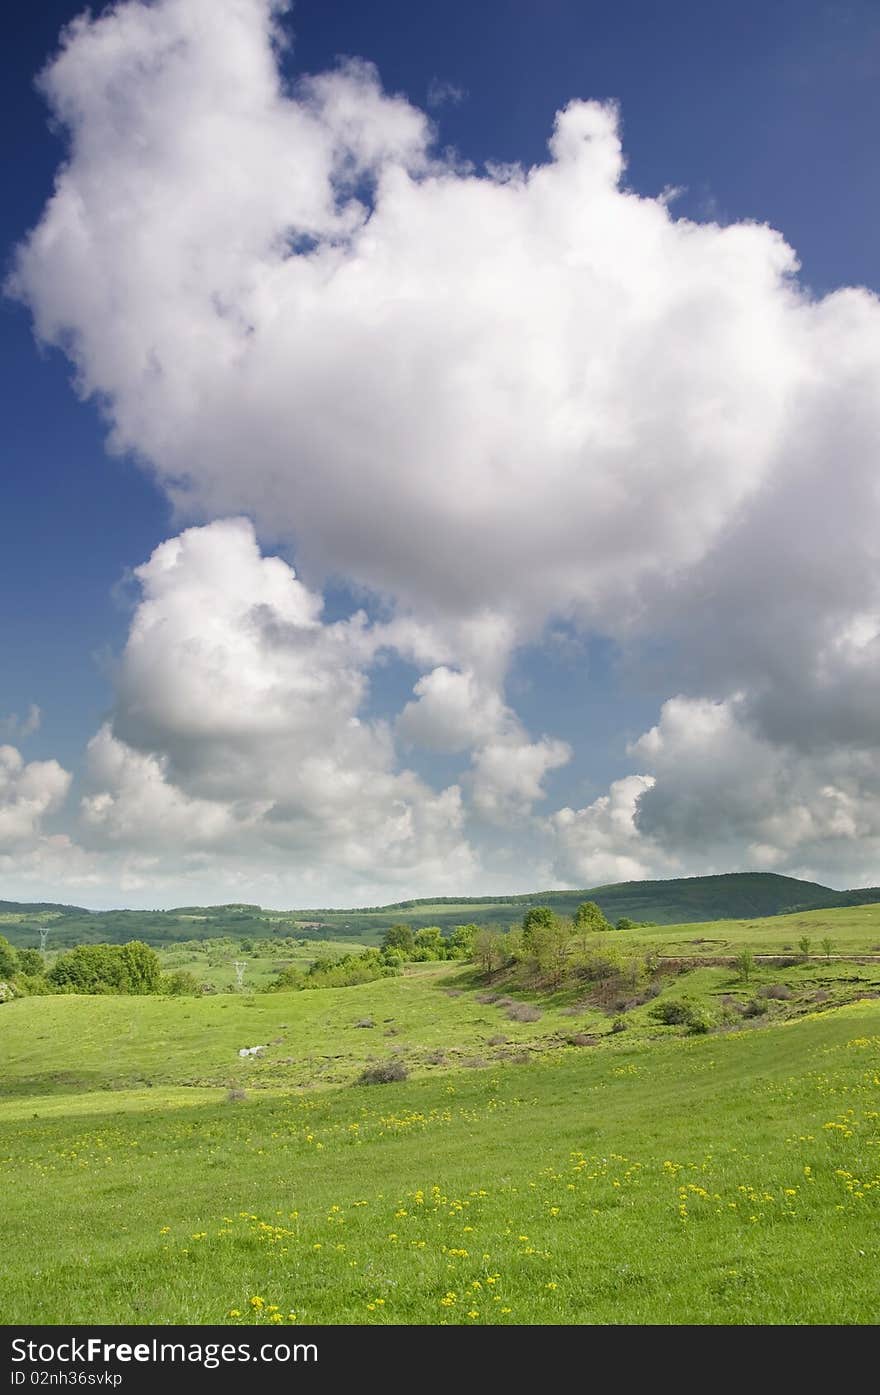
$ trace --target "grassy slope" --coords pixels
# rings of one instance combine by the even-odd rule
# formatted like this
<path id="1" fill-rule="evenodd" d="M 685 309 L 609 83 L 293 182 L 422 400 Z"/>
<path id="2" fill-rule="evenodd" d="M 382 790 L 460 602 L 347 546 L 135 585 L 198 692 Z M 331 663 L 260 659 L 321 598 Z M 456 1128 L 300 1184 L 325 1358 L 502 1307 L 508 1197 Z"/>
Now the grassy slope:
<path id="1" fill-rule="evenodd" d="M 4 1322 L 216 1322 L 236 1309 L 248 1321 L 267 1322 L 269 1304 L 303 1322 L 485 1322 L 866 1323 L 875 1321 L 880 1187 L 880 1004 L 869 1003 L 761 1031 L 654 1043 L 620 1040 L 604 1049 L 550 1053 L 531 1065 L 452 1073 L 395 1085 L 254 1098 L 239 1104 L 205 1103 L 203 1093 L 156 1089 L 139 1095 L 60 1097 L 45 1115 L 23 1098 L 3 1107 L 0 1128 L 6 1237 L 0 1315 Z M 308 995 L 298 995 L 288 1011 L 311 1009 Z"/>
<path id="2" fill-rule="evenodd" d="M 541 1005 L 541 1019 L 529 1024 L 509 1020 L 504 1007 L 479 1002 L 479 987 L 459 964 L 414 965 L 403 979 L 383 980 L 353 988 L 324 989 L 295 994 L 225 994 L 204 998 L 54 997 L 22 999 L 3 1006 L 0 1021 L 0 1097 L 164 1085 L 308 1088 L 351 1083 L 370 1060 L 400 1054 L 411 1071 L 432 1074 L 444 1067 L 431 1059 L 436 1051 L 445 1051 L 448 1064 L 508 1059 L 512 1051 L 552 1049 L 573 1032 L 608 1033 L 608 1015 L 582 1002 L 574 988 Z M 747 944 L 759 953 L 771 953 L 796 942 L 806 928 L 816 948 L 826 930 L 841 953 L 866 953 L 880 944 L 880 905 L 742 923 L 659 928 L 628 933 L 610 932 L 613 944 L 650 946 L 668 955 L 721 956 Z M 783 981 L 792 985 L 792 1004 L 767 1004 L 770 1012 L 806 1011 L 821 993 L 833 1004 L 880 989 L 880 961 L 859 965 L 816 957 L 783 970 L 772 964 L 760 966 L 749 986 L 742 985 L 733 966 L 712 967 L 665 980 L 664 997 L 694 996 L 716 1016 L 721 997 L 750 998 L 764 985 Z M 628 1032 L 655 1037 L 666 1031 L 653 1024 L 647 1004 L 627 1014 Z M 264 1057 L 239 1059 L 238 1048 L 266 1043 Z M 374 1027 L 356 1027 L 361 1020 L 373 1020 Z"/>

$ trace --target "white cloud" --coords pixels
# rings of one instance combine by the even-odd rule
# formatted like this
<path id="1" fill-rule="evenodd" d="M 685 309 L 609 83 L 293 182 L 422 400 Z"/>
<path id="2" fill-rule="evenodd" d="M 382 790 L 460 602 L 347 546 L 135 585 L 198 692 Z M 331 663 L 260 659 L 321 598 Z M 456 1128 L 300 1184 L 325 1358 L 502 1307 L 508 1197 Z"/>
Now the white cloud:
<path id="1" fill-rule="evenodd" d="M 587 887 L 661 875 L 676 875 L 675 858 L 665 857 L 660 849 L 638 831 L 635 820 L 639 800 L 654 783 L 649 776 L 633 775 L 613 782 L 608 793 L 580 810 L 564 807 L 547 821 L 556 843 L 555 873 L 563 882 Z"/>
<path id="2" fill-rule="evenodd" d="M 91 793 L 82 800 L 84 835 L 96 849 L 156 850 L 172 863 L 181 852 L 199 850 L 225 869 L 230 860 L 278 875 L 284 866 L 288 892 L 304 876 L 339 901 L 355 882 L 377 888 L 424 878 L 442 888 L 472 874 L 476 861 L 464 837 L 461 792 L 456 785 L 435 793 L 413 771 L 398 769 L 390 728 L 358 716 L 369 686 L 365 666 L 387 638 L 384 628 L 369 629 L 362 615 L 330 625 L 321 622 L 321 599 L 306 589 L 282 559 L 262 556 L 249 523 L 239 518 L 192 529 L 161 545 L 135 573 L 143 591 L 119 665 L 113 721 L 90 742 Z"/>
<path id="3" fill-rule="evenodd" d="M 19 751 L 11 745 L 0 745 L 0 852 L 37 838 L 41 832 L 43 819 L 60 808 L 68 792 L 72 776 L 54 760 L 25 762 Z"/>
<path id="4" fill-rule="evenodd" d="M 336 856 L 346 876 L 455 877 L 475 868 L 459 786 L 438 792 L 397 764 L 394 737 L 432 751 L 471 753 L 462 786 L 481 818 L 526 820 L 569 748 L 549 735 L 532 741 L 502 695 L 513 649 L 560 618 L 617 638 L 637 668 L 644 648 L 668 666 L 669 703 L 630 753 L 640 769 L 588 806 L 546 818 L 562 874 L 582 881 L 750 864 L 880 881 L 876 828 L 880 678 L 877 445 L 880 435 L 880 306 L 864 288 L 814 299 L 797 283 L 797 259 L 780 234 L 760 224 L 700 225 L 675 216 L 669 193 L 644 198 L 627 188 L 615 108 L 576 100 L 558 114 L 545 164 L 474 171 L 433 152 L 429 120 L 358 62 L 286 87 L 276 68 L 282 4 L 267 0 L 133 0 L 73 26 L 42 84 L 71 148 L 40 222 L 18 254 L 11 288 L 31 307 L 38 336 L 70 354 L 82 393 L 100 399 L 116 446 L 147 459 L 187 520 L 247 512 L 261 537 L 293 543 L 300 579 L 279 559 L 261 557 L 245 524 L 226 522 L 170 540 L 138 574 L 145 591 L 121 665 L 112 728 L 91 746 L 96 786 L 84 805 L 88 837 L 103 847 L 176 842 L 202 857 L 234 843 L 257 869 L 289 856 L 320 882 Z M 415 661 L 422 675 L 395 728 L 361 718 L 370 662 L 383 646 Z M 325 624 L 315 589 L 331 573 L 378 592 L 388 619 Z"/>
<path id="5" fill-rule="evenodd" d="M 0 719 L 0 733 L 12 738 L 25 739 L 39 730 L 42 717 L 41 710 L 37 705 L 32 703 L 24 717 L 20 717 L 17 713 L 13 713 L 4 718 Z"/>
<path id="6" fill-rule="evenodd" d="M 444 81 L 434 77 L 429 84 L 426 97 L 426 103 L 429 108 L 435 109 L 444 105 L 458 106 L 465 100 L 467 93 L 465 89 L 449 81 Z"/>
<path id="7" fill-rule="evenodd" d="M 124 4 L 96 21 L 78 23 L 43 82 L 55 112 L 71 131 L 72 153 L 39 226 L 19 254 L 14 285 L 33 310 L 39 335 L 73 355 L 83 392 L 101 394 L 117 443 L 148 457 L 182 508 L 210 516 L 245 510 L 267 535 L 291 534 L 308 576 L 337 571 L 430 615 L 499 612 L 523 633 L 557 610 L 620 617 L 650 579 L 698 562 L 773 470 L 785 446 L 793 398 L 807 389 L 844 312 L 813 312 L 790 281 L 796 258 L 777 233 L 757 225 L 701 226 L 673 218 L 665 200 L 626 192 L 616 112 L 577 100 L 558 115 L 546 165 L 477 176 L 431 160 L 429 124 L 413 106 L 383 94 L 372 69 L 351 65 L 286 92 L 278 82 L 271 45 L 273 7 L 264 0 L 161 0 L 156 5 Z M 369 202 L 352 194 L 372 183 Z"/>
<path id="8" fill-rule="evenodd" d="M 724 700 L 677 697 L 664 702 L 659 722 L 630 746 L 630 753 L 645 773 L 616 781 L 610 792 L 583 810 L 562 809 L 549 820 L 557 847 L 556 871 L 563 878 L 579 875 L 591 881 L 710 873 L 745 868 L 783 872 L 840 886 L 877 885 L 880 868 L 880 752 L 837 745 L 805 753 L 792 744 L 772 742 L 750 718 L 746 697 L 740 695 Z"/>
<path id="9" fill-rule="evenodd" d="M 635 743 L 631 753 L 654 774 L 652 788 L 641 797 L 636 820 L 639 831 L 665 851 L 686 850 L 691 863 L 703 870 L 722 870 L 733 865 L 755 864 L 775 870 L 806 872 L 837 885 L 875 884 L 880 870 L 880 751 L 837 744 L 805 752 L 790 742 L 773 742 L 750 718 L 748 701 L 741 696 L 721 701 L 677 698 L 664 703 L 659 723 Z"/>
<path id="10" fill-rule="evenodd" d="M 481 683 L 473 671 L 458 671 L 440 665 L 418 681 L 414 689 L 417 700 L 406 705 L 398 720 L 398 730 L 403 739 L 430 750 L 454 753 L 464 751 L 491 737 L 501 729 L 510 727 L 517 722 L 497 691 Z"/>
<path id="11" fill-rule="evenodd" d="M 566 764 L 571 756 L 571 750 L 566 742 L 545 737 L 533 743 L 523 736 L 491 741 L 475 753 L 472 781 L 474 804 L 478 811 L 490 821 L 502 824 L 524 818 L 532 812 L 532 805 L 546 797 L 542 781 L 549 772 Z"/>

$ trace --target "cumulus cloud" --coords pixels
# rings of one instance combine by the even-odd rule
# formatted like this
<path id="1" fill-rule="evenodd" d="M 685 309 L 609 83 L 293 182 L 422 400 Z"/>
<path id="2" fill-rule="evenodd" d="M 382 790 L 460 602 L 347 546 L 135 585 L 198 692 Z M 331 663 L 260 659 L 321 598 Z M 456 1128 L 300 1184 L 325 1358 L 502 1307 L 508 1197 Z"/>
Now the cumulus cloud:
<path id="1" fill-rule="evenodd" d="M 71 152 L 40 223 L 19 253 L 12 285 L 31 306 L 40 338 L 64 345 L 76 364 L 81 392 L 101 395 L 117 445 L 147 456 L 183 509 L 208 515 L 246 510 L 265 534 L 290 533 L 307 575 L 338 571 L 426 614 L 498 610 L 526 630 L 556 611 L 627 610 L 645 580 L 698 561 L 773 469 L 785 442 L 793 395 L 806 387 L 826 339 L 791 281 L 796 259 L 779 234 L 759 225 L 701 226 L 673 218 L 663 198 L 640 198 L 622 186 L 624 166 L 614 107 L 575 100 L 557 118 L 547 163 L 532 169 L 468 173 L 432 155 L 430 125 L 413 106 L 383 92 L 373 69 L 352 64 L 286 89 L 279 80 L 272 38 L 281 6 L 260 0 L 162 0 L 153 6 L 131 3 L 73 27 L 42 85 L 56 115 L 70 132 Z"/>
<path id="2" fill-rule="evenodd" d="M 440 886 L 471 875 L 475 860 L 464 836 L 461 791 L 455 784 L 435 793 L 411 770 L 399 769 L 388 724 L 358 716 L 368 690 L 367 664 L 388 638 L 383 628 L 370 628 L 362 614 L 329 625 L 321 620 L 321 602 L 280 558 L 262 556 L 251 523 L 238 518 L 192 529 L 158 547 L 149 561 L 134 572 L 143 592 L 119 663 L 114 719 L 89 744 L 89 770 L 93 790 L 81 801 L 85 836 L 95 848 L 156 849 L 167 858 L 189 848 L 220 857 L 287 867 L 287 881 L 319 871 L 328 895 L 338 874 L 342 894 L 355 881 L 375 887 L 422 875 Z"/>
<path id="3" fill-rule="evenodd" d="M 0 745 L 0 852 L 37 838 L 41 832 L 43 819 L 60 808 L 68 793 L 71 777 L 55 760 L 25 762 L 19 751 L 11 745 Z"/>
<path id="4" fill-rule="evenodd" d="M 636 817 L 640 799 L 655 783 L 650 776 L 634 775 L 612 782 L 609 792 L 582 809 L 562 808 L 547 821 L 556 846 L 555 873 L 563 882 L 581 884 L 587 886 L 642 879 L 652 876 L 676 874 L 675 858 L 664 855 L 662 849 L 637 828 Z"/>
<path id="5" fill-rule="evenodd" d="M 632 752 L 653 774 L 652 786 L 640 798 L 635 821 L 640 834 L 665 851 L 687 848 L 690 859 L 704 870 L 722 870 L 736 862 L 771 870 L 789 870 L 855 885 L 876 882 L 880 861 L 880 750 L 837 743 L 805 752 L 792 742 L 772 742 L 751 719 L 747 699 L 738 696 L 720 701 L 678 698 L 665 702 L 659 723 L 633 744 Z"/>
<path id="6" fill-rule="evenodd" d="M 475 170 L 435 150 L 430 120 L 359 61 L 290 84 L 280 78 L 282 0 L 132 0 L 71 26 L 41 85 L 71 148 L 40 222 L 19 249 L 9 287 L 31 308 L 38 337 L 70 355 L 80 392 L 101 401 L 114 447 L 146 458 L 187 522 L 246 512 L 262 538 L 292 544 L 299 572 L 259 553 L 243 525 L 226 523 L 171 539 L 139 573 L 144 594 L 120 668 L 113 723 L 91 745 L 94 786 L 83 807 L 88 836 L 109 845 L 179 827 L 205 846 L 275 847 L 321 863 L 331 845 L 353 876 L 379 860 L 415 878 L 473 868 L 462 799 L 488 822 L 528 818 L 570 750 L 551 735 L 533 741 L 504 699 L 504 675 L 514 648 L 559 621 L 613 636 L 637 668 L 648 653 L 674 697 L 629 754 L 638 769 L 589 806 L 543 818 L 561 876 L 581 880 L 755 864 L 879 880 L 874 841 L 880 685 L 880 474 L 880 305 L 868 290 L 852 287 L 817 300 L 799 283 L 797 257 L 778 232 L 755 223 L 699 224 L 676 216 L 668 195 L 641 196 L 627 186 L 616 108 L 576 99 L 558 113 L 544 164 Z M 416 663 L 421 677 L 396 725 L 362 720 L 370 664 L 384 645 Z M 387 619 L 324 623 L 316 588 L 332 574 L 379 593 Z M 438 792 L 399 765 L 394 743 L 471 757 L 460 784 Z"/>
<path id="7" fill-rule="evenodd" d="M 792 742 L 771 742 L 751 716 L 747 698 L 742 693 L 723 700 L 677 697 L 664 703 L 658 723 L 630 746 L 630 755 L 645 773 L 615 781 L 609 793 L 582 810 L 562 809 L 547 821 L 557 850 L 554 868 L 563 879 L 581 876 L 595 881 L 722 872 L 735 868 L 780 871 L 845 887 L 877 884 L 880 867 L 880 754 L 876 748 L 837 744 L 805 752 Z"/>
<path id="8" fill-rule="evenodd" d="M 472 750 L 472 768 L 468 778 L 475 810 L 492 823 L 501 824 L 518 821 L 532 813 L 534 802 L 544 799 L 543 777 L 570 761 L 571 750 L 567 743 L 547 737 L 532 742 L 513 710 L 505 703 L 499 691 L 470 670 L 456 671 L 441 665 L 419 679 L 414 690 L 416 700 L 407 704 L 397 720 L 397 731 L 406 740 L 429 750 L 451 753 Z"/>

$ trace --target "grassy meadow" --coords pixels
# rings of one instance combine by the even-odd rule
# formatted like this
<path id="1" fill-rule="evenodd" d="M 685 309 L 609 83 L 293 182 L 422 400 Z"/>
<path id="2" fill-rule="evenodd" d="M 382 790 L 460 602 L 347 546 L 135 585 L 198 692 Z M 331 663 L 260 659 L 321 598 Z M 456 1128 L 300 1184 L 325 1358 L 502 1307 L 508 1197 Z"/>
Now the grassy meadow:
<path id="1" fill-rule="evenodd" d="M 401 976 L 352 987 L 284 993 L 224 993 L 191 998 L 50 996 L 17 999 L 0 1007 L 0 1161 L 6 1228 L 0 1319 L 3 1323 L 464 1324 L 641 1323 L 651 1324 L 868 1323 L 876 1321 L 880 1184 L 880 960 L 869 957 L 880 940 L 880 906 L 864 906 L 752 922 L 644 929 L 624 936 L 695 962 L 661 974 L 657 995 L 615 1016 L 571 984 L 552 994 L 523 994 L 460 963 L 418 963 Z M 758 961 L 747 983 L 732 964 L 704 962 L 747 945 L 757 953 L 782 953 L 807 932 L 815 941 L 811 957 L 784 964 Z M 714 1028 L 699 1037 L 656 1021 L 657 1004 L 684 997 L 705 1007 Z M 401 1060 L 410 1078 L 383 1086 L 357 1083 L 365 1065 Z M 842 957 L 824 958 L 817 944 L 827 934 Z M 264 1055 L 241 1059 L 238 1048 L 266 1043 Z"/>

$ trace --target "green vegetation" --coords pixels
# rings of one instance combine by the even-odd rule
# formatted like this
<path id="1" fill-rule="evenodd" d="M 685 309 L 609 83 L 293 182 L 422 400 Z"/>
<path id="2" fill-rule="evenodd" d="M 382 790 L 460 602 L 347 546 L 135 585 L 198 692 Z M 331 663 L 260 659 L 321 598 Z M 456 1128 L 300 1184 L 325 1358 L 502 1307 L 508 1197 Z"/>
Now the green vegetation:
<path id="1" fill-rule="evenodd" d="M 529 907 L 545 906 L 562 916 L 573 917 L 584 902 L 594 903 L 608 923 L 625 930 L 650 921 L 661 926 L 737 918 L 767 917 L 802 910 L 857 906 L 880 900 L 880 888 L 838 891 L 813 883 L 769 873 L 740 873 L 660 881 L 623 883 L 589 889 L 529 893 L 519 896 L 413 900 L 382 907 L 350 909 L 267 910 L 248 904 L 176 908 L 165 911 L 126 911 L 90 912 L 74 906 L 0 901 L 0 924 L 14 945 L 37 947 L 40 927 L 49 928 L 51 948 L 93 943 L 121 943 L 134 938 L 159 948 L 180 942 L 231 938 L 237 942 L 262 939 L 331 940 L 379 944 L 391 926 L 406 926 L 413 931 L 433 926 L 448 934 L 463 922 L 504 928 L 520 923 Z"/>
<path id="2" fill-rule="evenodd" d="M 464 1323 L 870 1323 L 876 1320 L 878 1160 L 876 1057 L 880 1031 L 879 1004 L 868 1003 L 758 1031 L 700 1037 L 635 1043 L 622 1034 L 602 1050 L 561 1049 L 531 1063 L 301 1095 L 267 1093 L 230 1102 L 218 1091 L 172 1089 L 56 1096 L 55 1102 L 22 1097 L 0 1106 L 0 1137 L 7 1227 L 17 1243 L 4 1252 L 3 1322 Z M 77 998 L 14 1003 L 10 1012 L 71 1011 Z M 174 1005 L 145 997 L 128 1001 L 138 1015 Z M 404 989 L 407 978 L 350 992 Z M 299 994 L 289 1000 L 291 1012 L 322 996 Z M 103 1013 L 113 1000 L 91 999 L 85 1006 Z M 229 1005 L 216 998 L 200 1006 L 218 1012 Z"/>
<path id="3" fill-rule="evenodd" d="M 880 1191 L 880 904 L 708 925 L 603 927 L 591 910 L 569 918 L 550 905 L 522 907 L 516 931 L 469 923 L 456 938 L 457 963 L 445 960 L 453 942 L 429 924 L 405 947 L 318 946 L 288 937 L 209 940 L 165 949 L 96 946 L 14 962 L 12 983 L 87 965 L 108 975 L 124 963 L 138 991 L 19 996 L 0 1005 L 0 1173 L 8 1232 L 0 1322 L 330 1323 L 869 1323 L 875 1321 Z M 235 992 L 232 960 L 246 957 L 245 990 Z M 193 991 L 223 972 L 225 991 Z M 380 976 L 353 982 L 370 965 Z"/>

